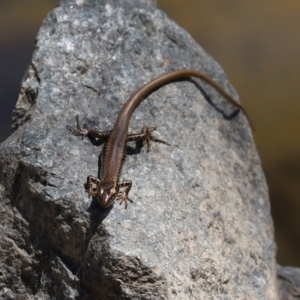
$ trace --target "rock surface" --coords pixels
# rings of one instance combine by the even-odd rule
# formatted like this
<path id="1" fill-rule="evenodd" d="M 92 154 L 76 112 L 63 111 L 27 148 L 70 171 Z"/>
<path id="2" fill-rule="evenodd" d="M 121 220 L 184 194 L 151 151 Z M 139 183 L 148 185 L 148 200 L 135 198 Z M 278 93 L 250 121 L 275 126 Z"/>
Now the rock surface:
<path id="1" fill-rule="evenodd" d="M 277 265 L 278 276 L 279 296 L 279 300 L 296 300 L 300 298 L 300 270 L 299 268 L 289 267 L 285 267 Z"/>
<path id="2" fill-rule="evenodd" d="M 171 83 L 153 93 L 135 111 L 130 126 L 131 131 L 138 131 L 143 125 L 158 126 L 157 135 L 172 145 L 154 144 L 148 154 L 145 148 L 131 146 L 121 178 L 134 181 L 130 196 L 134 201 L 126 210 L 118 205 L 102 210 L 95 201 L 88 198 L 83 187 L 87 175 L 98 173 L 100 147 L 73 136 L 66 129 L 66 125 L 75 126 L 75 117 L 78 113 L 88 125 L 106 130 L 111 128 L 122 105 L 137 88 L 154 78 L 169 71 L 190 68 L 206 73 L 236 98 L 236 94 L 219 65 L 200 48 L 189 35 L 153 6 L 154 1 L 126 0 L 64 0 L 46 18 L 37 37 L 31 65 L 25 78 L 13 116 L 13 134 L 0 145 L 0 208 L 1 218 L 0 235 L 0 299 L 247 299 L 277 299 L 275 250 L 267 187 L 250 130 L 245 118 L 211 88 L 198 80 L 188 80 Z"/>

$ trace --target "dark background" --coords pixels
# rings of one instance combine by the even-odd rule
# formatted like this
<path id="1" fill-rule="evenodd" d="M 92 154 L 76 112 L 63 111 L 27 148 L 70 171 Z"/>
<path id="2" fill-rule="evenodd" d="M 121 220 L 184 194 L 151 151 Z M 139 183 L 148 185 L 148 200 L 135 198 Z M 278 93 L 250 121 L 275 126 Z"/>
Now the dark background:
<path id="1" fill-rule="evenodd" d="M 199 0 L 195 1 L 181 0 L 158 0 L 158 6 L 192 35 L 204 49 L 221 64 L 238 92 L 243 103 L 256 127 L 255 138 L 269 186 L 272 210 L 275 226 L 276 241 L 278 246 L 278 262 L 285 265 L 300 266 L 300 136 L 300 0 L 253 0 L 249 1 L 231 0 L 224 1 L 216 0 Z M 56 0 L 1 0 L 0 7 L 0 141 L 4 140 L 10 133 L 11 114 L 19 93 L 21 80 L 31 59 L 32 46 L 39 27 L 44 17 L 56 4 Z"/>

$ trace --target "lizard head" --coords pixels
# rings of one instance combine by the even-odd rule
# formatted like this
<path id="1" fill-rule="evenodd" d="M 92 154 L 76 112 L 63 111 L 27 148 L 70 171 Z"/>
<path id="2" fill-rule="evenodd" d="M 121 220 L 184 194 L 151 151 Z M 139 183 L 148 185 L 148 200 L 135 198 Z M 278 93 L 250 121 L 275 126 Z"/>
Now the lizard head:
<path id="1" fill-rule="evenodd" d="M 98 201 L 101 207 L 106 208 L 112 205 L 114 202 L 119 192 L 117 181 L 113 180 L 106 182 L 100 182 L 98 188 Z"/>

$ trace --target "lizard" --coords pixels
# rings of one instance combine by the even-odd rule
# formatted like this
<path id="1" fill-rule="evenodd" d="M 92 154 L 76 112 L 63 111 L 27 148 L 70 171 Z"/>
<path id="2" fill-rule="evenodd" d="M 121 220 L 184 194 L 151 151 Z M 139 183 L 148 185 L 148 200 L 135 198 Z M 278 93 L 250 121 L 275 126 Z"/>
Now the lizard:
<path id="1" fill-rule="evenodd" d="M 168 145 L 168 143 L 155 137 L 152 133 L 156 128 L 154 127 L 144 127 L 139 134 L 128 134 L 129 122 L 134 111 L 143 99 L 152 92 L 160 87 L 176 80 L 190 78 L 194 77 L 200 79 L 211 86 L 225 98 L 229 102 L 244 113 L 253 129 L 251 121 L 242 105 L 235 101 L 224 89 L 203 73 L 194 70 L 184 69 L 182 70 L 172 71 L 156 78 L 145 84 L 136 91 L 132 95 L 126 102 L 119 113 L 112 130 L 106 131 L 98 131 L 94 129 L 90 129 L 85 125 L 81 127 L 78 114 L 76 117 L 77 128 L 67 126 L 67 128 L 73 135 L 77 136 L 101 139 L 103 138 L 108 139 L 104 145 L 101 157 L 100 178 L 89 175 L 85 185 L 85 189 L 89 196 L 96 197 L 101 207 L 106 208 L 112 205 L 116 199 L 120 200 L 120 204 L 125 203 L 126 209 L 128 201 L 133 202 L 128 196 L 132 183 L 130 180 L 119 181 L 122 169 L 126 156 L 126 150 L 127 142 L 139 140 L 143 142 L 143 146 L 147 143 L 147 153 L 150 148 L 150 141 L 158 142 Z M 124 188 L 122 192 L 119 189 Z"/>

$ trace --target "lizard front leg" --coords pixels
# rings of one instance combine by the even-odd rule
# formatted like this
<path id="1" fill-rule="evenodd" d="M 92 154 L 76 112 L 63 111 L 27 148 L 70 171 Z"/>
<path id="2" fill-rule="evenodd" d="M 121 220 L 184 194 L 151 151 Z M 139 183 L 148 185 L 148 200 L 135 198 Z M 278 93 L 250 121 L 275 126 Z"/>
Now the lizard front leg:
<path id="1" fill-rule="evenodd" d="M 124 188 L 123 192 L 119 192 L 118 197 L 117 195 L 117 200 L 120 200 L 120 206 L 124 201 L 125 205 L 125 210 L 127 207 L 128 201 L 132 203 L 133 203 L 133 199 L 132 201 L 128 196 L 128 194 L 131 188 L 132 184 L 133 183 L 129 180 L 125 180 L 123 181 L 118 183 L 119 188 Z"/>
<path id="2" fill-rule="evenodd" d="M 85 189 L 88 194 L 93 197 L 100 197 L 98 200 L 101 202 L 101 196 L 99 193 L 101 182 L 99 178 L 90 175 L 90 176 L 87 177 L 87 181 L 85 185 Z M 119 192 L 116 198 L 118 200 L 120 200 L 120 206 L 124 201 L 126 209 L 128 205 L 128 201 L 132 203 L 133 203 L 133 199 L 132 201 L 128 196 L 128 194 L 131 188 L 132 184 L 132 182 L 128 180 L 124 180 L 124 181 L 118 183 L 117 186 L 116 190 L 119 191 L 119 188 L 124 188 L 123 192 Z M 113 187 L 113 185 L 112 184 L 108 184 L 107 192 L 110 196 L 111 187 Z M 115 195 L 111 197 L 115 200 Z M 113 200 L 112 200 L 110 206 L 113 202 Z M 111 193 L 114 194 L 114 192 Z M 105 191 L 105 186 L 104 189 Z"/>
<path id="3" fill-rule="evenodd" d="M 98 193 L 98 188 L 100 183 L 100 179 L 96 177 L 90 175 L 87 177 L 87 181 L 85 185 L 85 189 L 89 196 L 96 197 Z"/>

